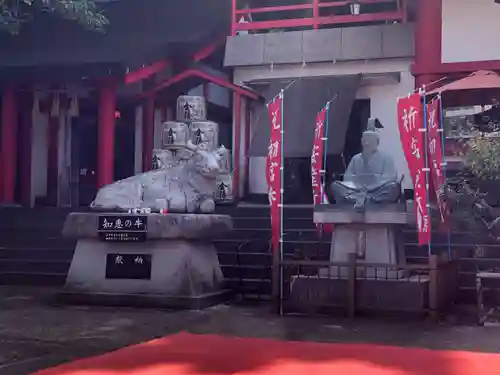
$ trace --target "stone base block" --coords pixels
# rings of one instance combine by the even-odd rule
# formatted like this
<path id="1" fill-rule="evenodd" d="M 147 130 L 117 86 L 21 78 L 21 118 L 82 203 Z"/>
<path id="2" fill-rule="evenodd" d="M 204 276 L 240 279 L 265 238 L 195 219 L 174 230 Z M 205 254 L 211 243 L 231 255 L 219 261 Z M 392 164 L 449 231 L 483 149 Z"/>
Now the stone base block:
<path id="1" fill-rule="evenodd" d="M 332 243 L 330 257 L 331 262 L 348 262 L 348 254 L 358 254 L 363 258 L 358 261 L 362 262 L 385 264 L 391 265 L 402 264 L 405 262 L 404 250 L 402 242 L 401 232 L 401 228 L 392 225 L 380 224 L 351 224 L 347 225 L 339 225 L 334 227 L 334 232 L 332 236 Z"/>
<path id="2" fill-rule="evenodd" d="M 162 308 L 188 310 L 199 310 L 231 301 L 234 295 L 233 291 L 224 289 L 216 292 L 203 294 L 196 296 L 183 296 L 175 297 L 166 295 L 140 294 L 114 294 L 92 293 L 84 293 L 72 292 L 63 290 L 58 295 L 56 301 L 60 303 L 79 305 L 120 306 L 128 306 L 140 308 Z"/>
<path id="3" fill-rule="evenodd" d="M 211 244 L 194 241 L 169 240 L 149 241 L 141 243 L 121 243 L 103 242 L 93 239 L 80 239 L 77 244 L 64 289 L 63 293 L 99 296 L 119 296 L 133 300 L 140 296 L 143 300 L 174 299 L 198 298 L 220 292 L 223 284 L 223 277 L 215 247 Z"/>

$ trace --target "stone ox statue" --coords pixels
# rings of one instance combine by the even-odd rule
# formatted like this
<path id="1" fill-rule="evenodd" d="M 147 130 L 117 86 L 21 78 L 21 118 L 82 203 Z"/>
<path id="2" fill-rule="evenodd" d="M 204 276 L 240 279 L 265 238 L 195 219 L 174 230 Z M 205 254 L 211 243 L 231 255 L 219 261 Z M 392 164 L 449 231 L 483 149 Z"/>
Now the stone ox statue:
<path id="1" fill-rule="evenodd" d="M 164 210 L 177 213 L 211 213 L 215 211 L 214 195 L 216 188 L 216 179 L 220 172 L 219 161 L 224 150 L 220 149 L 213 151 L 206 148 L 203 144 L 196 146 L 189 141 L 185 148 L 178 151 L 176 157 L 176 164 L 160 165 L 160 169 L 140 174 L 115 182 L 100 189 L 95 199 L 91 204 L 91 208 L 106 210 L 115 210 L 126 211 L 139 208 L 148 208 L 159 211 Z"/>

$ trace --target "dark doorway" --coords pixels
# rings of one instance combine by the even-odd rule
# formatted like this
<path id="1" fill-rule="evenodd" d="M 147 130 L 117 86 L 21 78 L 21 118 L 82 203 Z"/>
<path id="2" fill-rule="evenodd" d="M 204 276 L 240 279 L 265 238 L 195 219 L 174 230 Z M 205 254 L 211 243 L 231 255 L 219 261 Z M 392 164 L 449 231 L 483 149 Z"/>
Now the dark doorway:
<path id="1" fill-rule="evenodd" d="M 72 126 L 71 153 L 71 177 L 70 181 L 71 187 L 71 199 L 72 205 L 78 207 L 87 206 L 91 203 L 95 196 L 97 191 L 96 187 L 97 155 L 97 112 L 95 108 L 82 108 L 79 116 L 73 119 Z"/>
<path id="2" fill-rule="evenodd" d="M 134 175 L 135 169 L 135 106 L 129 106 L 121 108 L 115 123 L 115 148 L 114 177 L 115 181 L 129 177 Z"/>
<path id="3" fill-rule="evenodd" d="M 97 193 L 97 175 L 98 125 L 97 108 L 87 108 L 81 110 L 80 116 L 74 119 L 72 125 L 71 187 L 72 195 L 71 200 L 74 207 L 87 207 L 94 199 Z M 135 107 L 128 106 L 117 111 L 115 124 L 114 171 L 114 180 L 124 179 L 134 174 L 135 150 Z"/>
<path id="4" fill-rule="evenodd" d="M 361 151 L 361 137 L 370 116 L 370 99 L 354 100 L 351 112 L 345 142 L 344 149 L 342 154 L 327 154 L 326 169 L 327 179 L 326 186 L 328 187 L 334 179 L 342 179 L 343 175 L 350 160 L 353 156 Z M 311 170 L 310 157 L 305 158 L 287 158 L 285 161 L 285 167 L 284 200 L 285 204 L 312 204 Z"/>

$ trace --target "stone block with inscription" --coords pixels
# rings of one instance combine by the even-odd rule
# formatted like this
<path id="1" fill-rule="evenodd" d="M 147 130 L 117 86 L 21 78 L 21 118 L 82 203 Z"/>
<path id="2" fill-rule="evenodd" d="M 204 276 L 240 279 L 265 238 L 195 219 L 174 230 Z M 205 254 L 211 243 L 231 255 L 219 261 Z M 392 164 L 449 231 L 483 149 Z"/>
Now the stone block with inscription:
<path id="1" fill-rule="evenodd" d="M 220 302 L 230 294 L 223 288 L 223 277 L 216 250 L 211 240 L 223 236 L 232 229 L 232 218 L 226 215 L 168 214 L 152 213 L 148 214 L 92 213 L 71 213 L 64 224 L 63 235 L 67 238 L 73 238 L 78 240 L 66 282 L 60 296 L 68 301 L 96 302 L 100 304 L 116 303 L 127 305 L 133 304 L 191 308 L 204 306 Z"/>
<path id="2" fill-rule="evenodd" d="M 153 150 L 152 170 L 113 183 L 101 188 L 91 205 L 95 212 L 70 214 L 64 224 L 63 235 L 78 241 L 64 290 L 61 295 L 79 300 L 106 303 L 112 300 L 126 304 L 138 301 L 168 306 L 193 307 L 192 301 L 197 301 L 196 306 L 220 302 L 228 293 L 223 290 L 223 278 L 215 248 L 211 241 L 215 238 L 223 238 L 232 228 L 231 216 L 214 214 L 216 200 L 227 201 L 232 199 L 231 153 L 224 147 L 218 147 L 218 124 L 206 120 L 205 98 L 185 96 L 178 99 L 178 122 L 165 122 L 161 150 Z"/>

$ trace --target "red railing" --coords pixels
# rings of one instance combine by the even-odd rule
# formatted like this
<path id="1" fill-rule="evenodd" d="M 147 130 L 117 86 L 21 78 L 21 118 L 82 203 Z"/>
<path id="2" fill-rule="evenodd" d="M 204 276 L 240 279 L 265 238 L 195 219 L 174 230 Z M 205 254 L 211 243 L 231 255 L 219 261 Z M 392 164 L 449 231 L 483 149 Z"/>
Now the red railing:
<path id="1" fill-rule="evenodd" d="M 306 28 L 310 27 L 316 29 L 324 25 L 346 24 L 355 23 L 362 24 L 380 22 L 406 22 L 407 10 L 406 6 L 407 0 L 340 0 L 336 1 L 314 0 L 303 0 L 311 2 L 306 4 L 302 4 L 275 6 L 259 8 L 255 8 L 237 9 L 237 0 L 232 0 L 232 35 L 236 35 L 238 31 L 250 31 L 293 28 Z M 272 13 L 271 17 L 276 19 L 239 22 L 242 17 L 249 17 L 263 13 Z M 364 7 L 375 4 L 394 4 L 393 10 L 385 11 L 374 11 L 365 9 Z M 294 18 L 290 18 L 290 13 L 285 16 L 285 12 L 294 12 L 302 10 L 310 10 L 311 17 Z M 360 5 L 360 14 L 345 14 L 351 4 L 358 2 Z M 331 13 L 327 16 L 321 16 L 321 9 L 330 9 Z M 335 14 L 335 9 L 342 10 L 339 14 Z"/>

